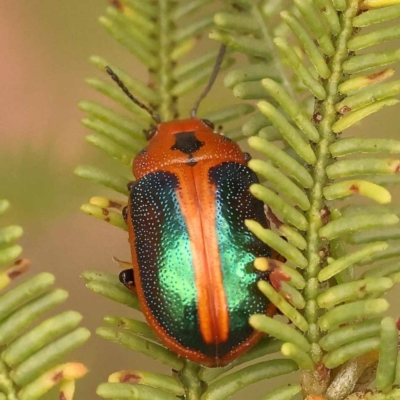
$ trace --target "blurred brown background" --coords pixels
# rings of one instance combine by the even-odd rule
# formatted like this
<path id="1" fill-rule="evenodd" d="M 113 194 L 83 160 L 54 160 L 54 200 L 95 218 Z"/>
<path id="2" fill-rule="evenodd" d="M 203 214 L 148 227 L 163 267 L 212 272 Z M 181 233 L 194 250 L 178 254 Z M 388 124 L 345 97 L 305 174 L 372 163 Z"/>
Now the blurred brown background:
<path id="1" fill-rule="evenodd" d="M 101 55 L 128 70 L 136 78 L 145 79 L 143 68 L 118 44 L 109 36 L 97 22 L 107 3 L 101 0 L 79 0 L 57 1 L 50 0 L 2 2 L 0 18 L 0 45 L 2 56 L 0 67 L 0 136 L 0 198 L 8 198 L 12 203 L 12 209 L 0 223 L 18 223 L 24 227 L 25 233 L 23 240 L 24 256 L 30 258 L 33 266 L 30 274 L 45 270 L 57 275 L 57 284 L 71 292 L 66 308 L 80 311 L 84 316 L 84 324 L 94 331 L 105 314 L 131 316 L 131 312 L 127 309 L 97 296 L 88 291 L 79 275 L 86 269 L 96 269 L 118 274 L 118 270 L 110 258 L 129 259 L 127 235 L 115 228 L 82 214 L 78 208 L 91 196 L 103 193 L 98 187 L 74 177 L 72 171 L 77 164 L 92 164 L 100 166 L 107 159 L 84 142 L 84 135 L 89 132 L 79 124 L 82 114 L 76 106 L 79 100 L 102 98 L 84 84 L 84 77 L 99 75 L 87 60 L 91 54 Z M 78 382 L 78 399 L 95 399 L 95 386 L 105 381 L 110 373 L 123 369 L 151 369 L 155 371 L 167 371 L 142 356 L 126 351 L 121 347 L 100 339 L 93 334 L 92 340 L 71 357 L 88 364 L 91 373 L 82 381 Z M 365 136 L 399 137 L 400 108 L 389 108 L 380 113 L 380 118 L 370 117 L 360 128 Z M 253 389 L 234 398 L 257 398 Z M 227 91 L 214 96 L 219 98 L 230 95 Z M 392 301 L 398 297 L 392 293 Z M 57 398 L 53 392 L 49 398 Z M 391 314 L 396 315 L 394 307 Z"/>

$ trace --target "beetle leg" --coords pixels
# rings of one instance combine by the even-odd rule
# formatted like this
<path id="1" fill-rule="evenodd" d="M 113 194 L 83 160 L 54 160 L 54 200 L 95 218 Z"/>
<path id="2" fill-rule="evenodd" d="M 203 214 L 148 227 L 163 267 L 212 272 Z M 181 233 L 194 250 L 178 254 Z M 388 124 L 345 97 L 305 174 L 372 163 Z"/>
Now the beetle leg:
<path id="1" fill-rule="evenodd" d="M 124 206 L 126 207 L 123 207 L 122 211 L 122 215 L 125 222 L 126 223 L 127 223 L 128 217 L 128 206 Z"/>
<path id="2" fill-rule="evenodd" d="M 246 164 L 252 159 L 252 156 L 249 154 L 251 153 L 245 152 L 243 153 Z"/>
<path id="3" fill-rule="evenodd" d="M 119 277 L 120 282 L 126 287 L 131 290 L 135 290 L 135 285 L 134 280 L 133 269 L 127 269 L 120 272 Z"/>
<path id="4" fill-rule="evenodd" d="M 137 181 L 130 181 L 126 186 L 129 192 L 130 192 L 133 187 L 137 184 Z"/>

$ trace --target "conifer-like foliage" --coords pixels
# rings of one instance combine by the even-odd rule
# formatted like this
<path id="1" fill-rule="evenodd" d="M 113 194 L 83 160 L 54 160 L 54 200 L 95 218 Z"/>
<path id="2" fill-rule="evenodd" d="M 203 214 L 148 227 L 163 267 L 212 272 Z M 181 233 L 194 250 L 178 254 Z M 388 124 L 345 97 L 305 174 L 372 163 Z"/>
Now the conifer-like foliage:
<path id="1" fill-rule="evenodd" d="M 34 400 L 39 399 L 55 386 L 60 384 L 59 399 L 70 400 L 74 399 L 75 381 L 85 375 L 87 370 L 83 364 L 75 362 L 60 363 L 66 354 L 86 341 L 91 333 L 85 328 L 78 326 L 82 318 L 80 314 L 74 311 L 66 311 L 46 319 L 38 323 L 39 319 L 49 311 L 66 300 L 68 293 L 64 290 L 57 288 L 51 288 L 56 278 L 51 273 L 39 273 L 0 295 L 0 400 Z M 30 264 L 28 259 L 17 259 L 22 252 L 22 247 L 15 242 L 22 236 L 23 230 L 18 226 L 0 227 L 0 288 L 2 292 L 15 279 L 28 270 Z M 9 207 L 9 201 L 0 199 L 0 216 L 6 212 Z"/>
<path id="2" fill-rule="evenodd" d="M 250 384 L 299 370 L 296 384 L 267 392 L 260 400 L 274 399 L 287 400 L 300 396 L 307 400 L 400 399 L 400 363 L 398 359 L 398 332 L 395 320 L 384 315 L 389 306 L 384 294 L 400 281 L 399 207 L 393 203 L 388 186 L 398 184 L 400 141 L 378 138 L 349 137 L 347 130 L 370 115 L 398 103 L 399 81 L 389 80 L 395 72 L 388 66 L 400 60 L 400 51 L 383 51 L 381 43 L 399 38 L 400 0 L 229 0 L 218 2 L 220 11 L 213 15 L 206 14 L 210 1 L 134 0 L 116 0 L 100 20 L 107 30 L 149 69 L 149 82 L 141 83 L 111 65 L 133 94 L 156 109 L 166 121 L 177 115 L 178 99 L 204 83 L 210 75 L 216 52 L 199 56 L 194 49 L 198 34 L 210 31 L 209 37 L 227 45 L 230 51 L 223 67 L 230 68 L 223 81 L 235 96 L 248 102 L 204 115 L 218 125 L 258 109 L 244 123 L 240 132 L 235 129 L 227 134 L 234 138 L 250 136 L 249 145 L 264 155 L 265 159 L 252 159 L 248 165 L 266 182 L 250 186 L 251 193 L 267 205 L 274 229 L 266 230 L 254 221 L 246 221 L 247 227 L 264 242 L 285 257 L 286 263 L 260 258 L 255 261 L 255 268 L 264 271 L 277 271 L 285 277 L 278 292 L 266 281 L 260 281 L 258 287 L 291 323 L 256 314 L 250 318 L 251 326 L 269 335 L 247 353 L 226 367 L 207 369 L 180 358 L 162 346 L 146 323 L 113 315 L 105 317 L 106 327 L 99 328 L 98 335 L 156 359 L 173 370 L 172 376 L 136 371 L 122 371 L 111 375 L 109 381 L 98 388 L 100 397 L 116 399 L 158 399 L 225 400 Z M 79 105 L 89 116 L 82 121 L 94 132 L 87 140 L 127 167 L 145 144 L 143 130 L 151 124 L 150 117 L 132 102 L 109 80 L 89 79 L 88 84 L 115 100 L 132 113 L 130 117 L 96 103 L 85 101 Z M 140 309 L 137 298 L 120 285 L 116 276 L 88 271 L 84 276 L 90 289 L 135 309 Z M 121 211 L 126 201 L 96 197 L 82 207 L 85 212 L 126 230 Z M 97 168 L 85 166 L 77 168 L 76 174 L 127 195 L 126 183 L 133 178 L 127 172 L 117 176 Z M 247 58 L 244 67 L 229 67 L 238 52 Z M 109 62 L 94 56 L 91 61 L 102 70 Z M 259 358 L 270 353 L 278 353 L 268 361 Z M 188 62 L 181 59 L 191 49 L 193 53 Z M 365 198 L 362 206 L 357 205 L 361 196 Z"/>

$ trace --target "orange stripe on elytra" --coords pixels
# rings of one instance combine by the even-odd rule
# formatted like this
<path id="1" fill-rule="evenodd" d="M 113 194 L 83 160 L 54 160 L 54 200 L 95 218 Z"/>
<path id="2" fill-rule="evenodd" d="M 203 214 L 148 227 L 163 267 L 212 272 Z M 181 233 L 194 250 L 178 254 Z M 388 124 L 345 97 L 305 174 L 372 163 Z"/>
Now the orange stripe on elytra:
<path id="1" fill-rule="evenodd" d="M 214 194 L 216 187 L 212 187 L 208 179 L 208 167 L 203 164 L 200 166 L 186 167 L 184 172 L 182 166 L 178 173 L 181 189 L 177 192 L 181 210 L 187 226 L 190 241 L 197 293 L 198 305 L 198 312 L 200 331 L 206 344 L 218 344 L 226 341 L 229 336 L 229 316 L 226 297 L 224 289 L 217 234 L 215 227 L 216 208 Z"/>

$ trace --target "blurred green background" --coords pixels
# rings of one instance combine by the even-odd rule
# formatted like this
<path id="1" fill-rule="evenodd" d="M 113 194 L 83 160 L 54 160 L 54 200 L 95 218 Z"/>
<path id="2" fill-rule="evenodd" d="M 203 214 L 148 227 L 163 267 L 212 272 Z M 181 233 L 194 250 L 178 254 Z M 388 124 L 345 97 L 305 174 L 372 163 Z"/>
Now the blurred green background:
<path id="1" fill-rule="evenodd" d="M 85 287 L 80 275 L 85 269 L 96 269 L 117 274 L 118 270 L 111 258 L 130 259 L 126 233 L 80 213 L 79 208 L 91 196 L 103 193 L 99 188 L 73 176 L 72 171 L 77 164 L 93 164 L 100 166 L 108 160 L 83 141 L 87 131 L 80 123 L 81 114 L 76 105 L 80 99 L 102 99 L 84 84 L 84 77 L 99 75 L 87 60 L 90 55 L 97 54 L 124 68 L 138 79 L 146 79 L 144 68 L 124 49 L 105 33 L 97 21 L 107 4 L 105 0 L 70 0 L 66 1 L 39 0 L 29 1 L 2 2 L 0 18 L 0 47 L 3 51 L 0 66 L 0 133 L 1 137 L 0 156 L 0 197 L 11 200 L 12 208 L 0 224 L 21 224 L 26 232 L 23 238 L 24 256 L 32 260 L 32 273 L 45 270 L 56 274 L 58 285 L 68 290 L 71 296 L 65 308 L 79 310 L 84 316 L 84 324 L 92 330 L 101 325 L 102 317 L 107 314 L 131 316 L 130 310 L 92 294 Z M 120 369 L 151 369 L 155 371 L 167 371 L 143 356 L 126 351 L 121 347 L 101 340 L 94 335 L 89 343 L 75 353 L 72 358 L 83 362 L 90 368 L 90 374 L 82 381 L 78 382 L 78 399 L 96 399 L 95 388 L 100 382 L 106 381 L 109 374 Z M 370 118 L 356 129 L 367 137 L 399 137 L 400 108 L 389 108 Z M 216 90 L 205 108 L 210 108 L 214 102 L 229 101 L 229 91 Z M 234 398 L 256 398 L 255 390 L 251 389 Z M 57 398 L 54 392 L 49 398 Z M 392 294 L 394 301 L 398 296 Z M 398 198 L 399 192 L 393 197 Z"/>

